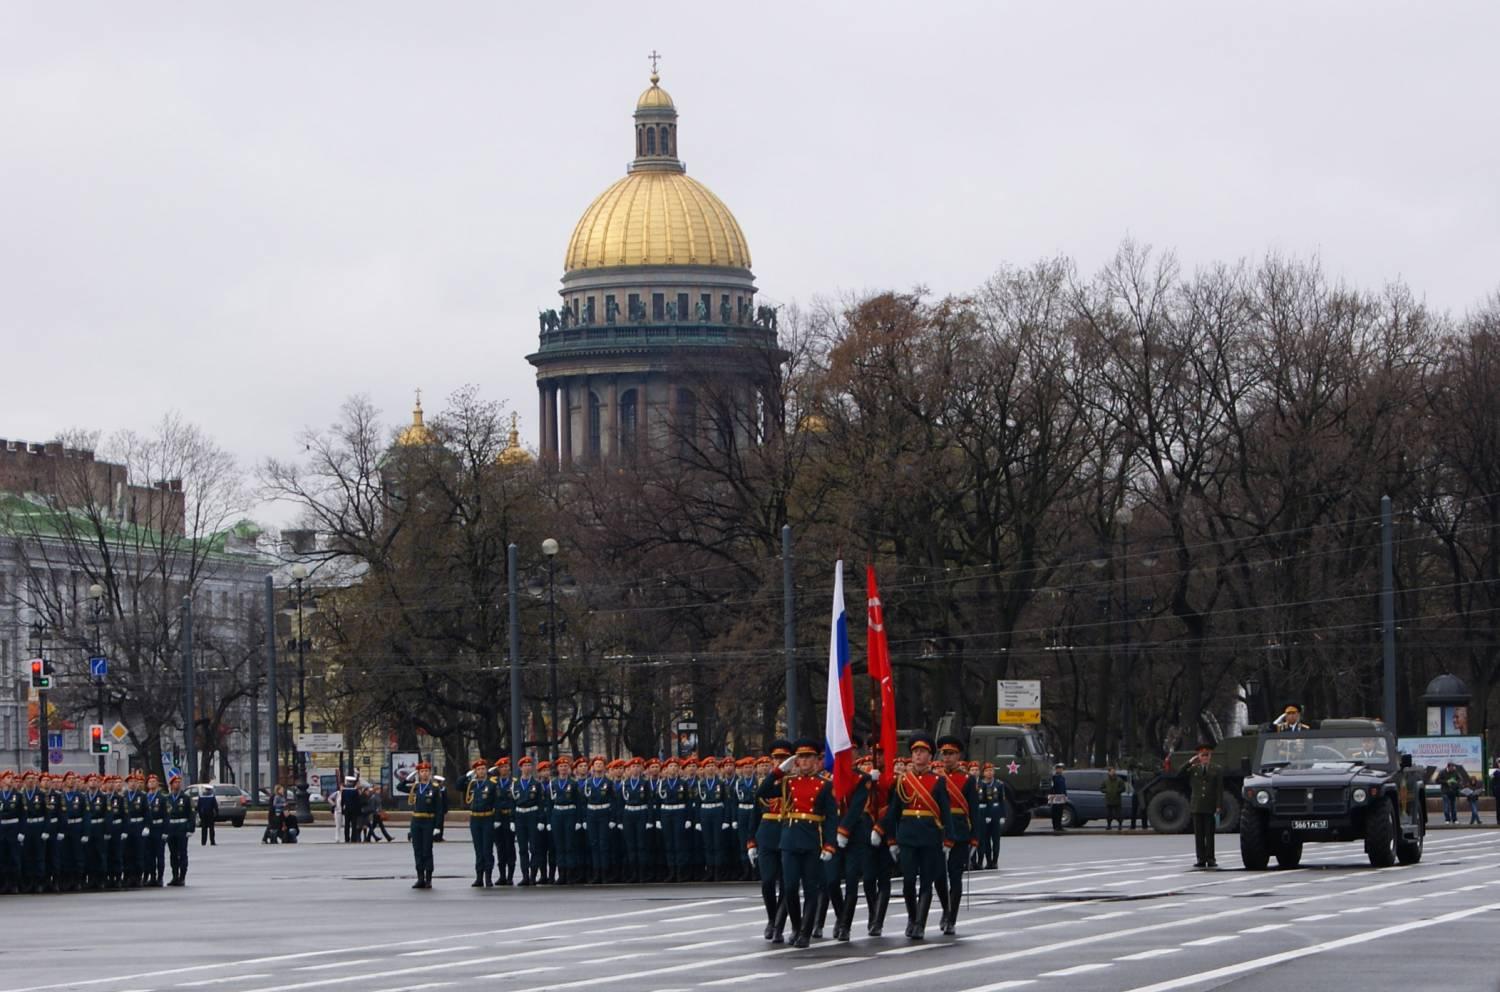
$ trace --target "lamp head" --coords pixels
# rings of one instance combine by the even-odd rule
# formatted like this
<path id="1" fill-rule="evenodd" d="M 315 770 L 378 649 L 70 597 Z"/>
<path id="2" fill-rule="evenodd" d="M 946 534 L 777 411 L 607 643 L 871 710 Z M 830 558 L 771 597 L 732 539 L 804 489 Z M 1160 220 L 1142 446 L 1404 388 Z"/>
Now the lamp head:
<path id="1" fill-rule="evenodd" d="M 548 538 L 543 540 L 541 547 L 543 554 L 550 558 L 558 554 L 559 550 L 559 544 L 554 538 Z"/>
<path id="2" fill-rule="evenodd" d="M 306 579 L 308 575 L 308 571 L 305 565 L 300 562 L 292 566 L 291 575 L 294 580 L 301 581 Z"/>
<path id="3" fill-rule="evenodd" d="M 88 594 L 90 599 L 96 602 L 102 599 L 104 592 L 103 586 L 97 583 L 89 585 Z"/>

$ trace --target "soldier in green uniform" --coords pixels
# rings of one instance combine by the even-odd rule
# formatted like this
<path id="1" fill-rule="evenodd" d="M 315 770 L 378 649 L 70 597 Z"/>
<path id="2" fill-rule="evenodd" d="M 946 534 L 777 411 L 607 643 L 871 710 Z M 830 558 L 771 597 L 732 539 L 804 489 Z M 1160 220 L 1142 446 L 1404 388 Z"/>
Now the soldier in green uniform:
<path id="1" fill-rule="evenodd" d="M 558 884 L 573 884 L 577 882 L 580 865 L 579 856 L 579 810 L 580 798 L 570 756 L 560 755 L 555 768 L 555 776 L 549 785 L 548 828 Z"/>
<path id="2" fill-rule="evenodd" d="M 106 830 L 109 813 L 109 797 L 101 790 L 102 776 L 92 772 L 86 778 L 85 805 L 87 820 L 87 827 L 84 837 L 84 884 L 91 890 L 100 890 L 105 886 L 107 871 L 107 853 Z"/>
<path id="3" fill-rule="evenodd" d="M 977 867 L 992 869 L 997 867 L 1002 831 L 1002 819 L 1004 815 L 1004 785 L 996 777 L 993 763 L 985 761 L 981 767 L 977 791 L 979 799 L 978 824 L 980 832 L 980 844 Z"/>
<path id="4" fill-rule="evenodd" d="M 514 802 L 510 758 L 502 755 L 491 768 L 491 781 L 495 791 L 494 840 L 497 867 L 499 872 L 499 884 L 507 886 L 513 885 L 516 861 L 516 850 L 514 830 Z"/>
<path id="5" fill-rule="evenodd" d="M 1123 832 L 1123 799 L 1126 787 L 1126 780 L 1119 775 L 1115 767 L 1111 765 L 1107 769 L 1106 776 L 1099 787 L 1106 807 L 1106 831 L 1110 829 L 1111 822 L 1116 824 L 1119 830 Z"/>
<path id="6" fill-rule="evenodd" d="M 520 759 L 520 777 L 513 781 L 511 790 L 517 855 L 519 859 L 521 880 L 518 884 L 522 886 L 534 886 L 540 866 L 537 860 L 539 829 L 541 814 L 541 791 L 539 783 L 532 776 L 534 761 L 528 754 Z"/>
<path id="7" fill-rule="evenodd" d="M 492 887 L 494 862 L 493 837 L 493 822 L 495 803 L 494 788 L 487 776 L 488 764 L 484 758 L 478 758 L 472 762 L 472 770 L 465 800 L 469 813 L 469 827 L 475 854 L 475 880 L 470 887 Z"/>
<path id="8" fill-rule="evenodd" d="M 16 791 L 14 773 L 7 769 L 0 771 L 0 894 L 16 894 L 19 890 L 21 875 L 21 841 L 22 809 L 20 794 Z"/>
<path id="9" fill-rule="evenodd" d="M 931 763 L 933 740 L 927 733 L 916 733 L 909 740 L 911 760 L 907 769 L 894 783 L 884 819 L 872 832 L 871 843 L 889 845 L 894 856 L 898 858 L 903 876 L 903 895 L 908 915 L 907 938 L 923 940 L 934 887 L 945 875 L 945 855 L 954 845 L 954 834 L 945 776 L 938 774 Z"/>
<path id="10" fill-rule="evenodd" d="M 1195 868 L 1217 868 L 1214 845 L 1217 816 L 1221 811 L 1223 789 L 1222 773 L 1211 764 L 1212 744 L 1203 743 L 1198 746 L 1196 755 L 1189 764 L 1189 777 L 1191 785 L 1190 808 L 1194 829 L 1196 856 Z"/>
<path id="11" fill-rule="evenodd" d="M 184 887 L 188 867 L 189 842 L 194 830 L 194 801 L 184 792 L 181 776 L 173 774 L 169 779 L 169 790 L 164 802 L 165 819 L 163 824 L 166 844 L 169 850 L 172 879 L 168 884 L 174 887 Z"/>
<path id="12" fill-rule="evenodd" d="M 420 761 L 417 766 L 418 781 L 407 796 L 410 813 L 409 838 L 412 846 L 417 880 L 412 887 L 418 889 L 430 889 L 434 867 L 433 854 L 433 836 L 440 802 L 437 791 L 431 781 L 431 765 L 426 761 Z"/>

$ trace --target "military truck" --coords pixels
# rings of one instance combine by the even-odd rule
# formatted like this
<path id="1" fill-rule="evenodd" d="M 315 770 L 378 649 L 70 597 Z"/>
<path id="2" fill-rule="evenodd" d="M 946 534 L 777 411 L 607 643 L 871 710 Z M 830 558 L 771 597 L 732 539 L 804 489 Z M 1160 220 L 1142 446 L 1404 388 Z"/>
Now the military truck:
<path id="1" fill-rule="evenodd" d="M 1255 752 L 1242 760 L 1244 808 L 1240 821 L 1240 849 L 1246 870 L 1265 870 L 1273 856 L 1284 869 L 1298 866 L 1306 843 L 1362 840 L 1372 867 L 1417 863 L 1422 857 L 1426 825 L 1422 771 L 1412 768 L 1411 755 L 1398 753 L 1396 736 L 1378 720 L 1323 720 L 1317 730 L 1259 735 Z"/>
<path id="2" fill-rule="evenodd" d="M 1011 805 L 1004 829 L 1006 835 L 1015 835 L 1025 831 L 1035 810 L 1046 805 L 1054 760 L 1039 729 L 1031 726 L 1013 725 L 978 725 L 961 732 L 955 713 L 949 712 L 939 720 L 934 731 L 936 736 L 953 734 L 966 742 L 966 758 L 983 763 L 987 760 L 995 765 L 997 779 L 1006 784 Z M 913 731 L 900 729 L 898 736 L 902 750 Z"/>
<path id="3" fill-rule="evenodd" d="M 1183 833 L 1190 828 L 1188 767 L 1196 752 L 1190 750 L 1178 750 L 1170 753 L 1164 760 L 1162 770 L 1140 787 L 1137 800 L 1148 824 L 1158 833 Z M 1242 759 L 1252 756 L 1262 731 L 1261 726 L 1252 726 L 1236 736 L 1229 736 L 1220 741 L 1213 752 L 1212 763 L 1222 774 L 1224 786 L 1219 832 L 1237 831 L 1240 817 L 1243 778 Z"/>

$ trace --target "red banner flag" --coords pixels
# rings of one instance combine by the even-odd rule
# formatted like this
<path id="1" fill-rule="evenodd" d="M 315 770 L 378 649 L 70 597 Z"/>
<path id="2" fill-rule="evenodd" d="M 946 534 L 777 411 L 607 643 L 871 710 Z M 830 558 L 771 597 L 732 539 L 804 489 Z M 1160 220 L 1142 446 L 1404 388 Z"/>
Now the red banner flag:
<path id="1" fill-rule="evenodd" d="M 897 749 L 896 718 L 893 678 L 890 662 L 887 638 L 883 622 L 883 611 L 873 566 L 867 565 L 868 627 L 867 645 L 869 674 L 878 687 L 880 702 L 880 730 L 879 743 L 883 761 L 881 781 L 888 788 L 894 780 L 894 764 Z"/>

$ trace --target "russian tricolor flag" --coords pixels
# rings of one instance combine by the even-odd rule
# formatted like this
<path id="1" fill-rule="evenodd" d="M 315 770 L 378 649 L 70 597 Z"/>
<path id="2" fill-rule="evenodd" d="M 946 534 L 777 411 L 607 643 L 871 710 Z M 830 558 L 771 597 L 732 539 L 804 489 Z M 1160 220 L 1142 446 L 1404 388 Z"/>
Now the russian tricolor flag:
<path id="1" fill-rule="evenodd" d="M 831 628 L 825 732 L 825 767 L 833 773 L 835 797 L 845 800 L 852 791 L 856 780 L 853 763 L 852 726 L 854 707 L 853 683 L 843 589 L 843 564 L 841 560 L 836 563 Z"/>

